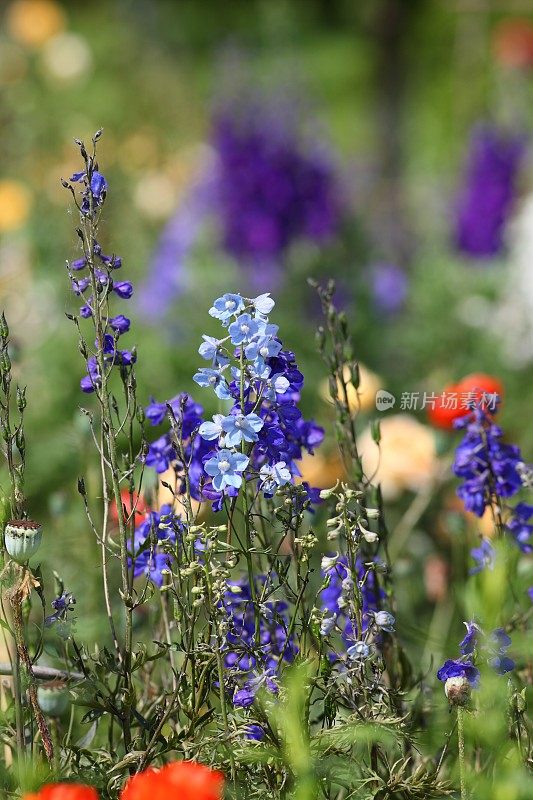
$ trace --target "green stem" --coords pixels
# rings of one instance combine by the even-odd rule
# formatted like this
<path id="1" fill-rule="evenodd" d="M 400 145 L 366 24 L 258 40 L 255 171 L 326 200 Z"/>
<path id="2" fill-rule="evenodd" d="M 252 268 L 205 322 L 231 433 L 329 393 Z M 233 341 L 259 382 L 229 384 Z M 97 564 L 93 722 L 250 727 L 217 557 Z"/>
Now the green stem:
<path id="1" fill-rule="evenodd" d="M 18 659 L 17 664 L 21 667 L 24 674 L 31 706 L 41 737 L 46 756 L 51 764 L 54 756 L 52 741 L 49 730 L 39 705 L 37 697 L 37 686 L 25 640 L 22 606 L 24 596 L 23 591 L 23 583 L 25 576 L 25 567 L 18 585 L 13 591 L 10 598 L 13 621 L 13 625 Z M 21 673 L 20 667 L 16 679 L 17 681 Z"/>
<path id="2" fill-rule="evenodd" d="M 460 769 L 460 782 L 461 800 L 467 800 L 467 795 L 465 777 L 466 773 L 465 756 L 464 731 L 464 710 L 462 706 L 457 706 L 458 734 L 459 767 Z"/>
<path id="3" fill-rule="evenodd" d="M 103 437 L 106 443 L 111 483 L 117 511 L 119 530 L 122 598 L 125 609 L 125 631 L 122 658 L 123 666 L 123 677 L 127 700 L 123 711 L 122 726 L 125 749 L 129 750 L 131 742 L 131 717 L 132 691 L 131 666 L 132 638 L 132 608 L 131 585 L 128 563 L 128 532 L 124 517 L 120 490 L 118 460 L 114 427 L 112 419 L 110 399 L 107 381 L 108 374 L 104 354 L 104 344 L 105 328 L 101 311 L 94 262 L 94 243 L 95 237 L 92 202 L 91 198 L 91 213 L 88 220 L 84 218 L 82 222 L 85 238 L 85 255 L 89 271 L 93 296 L 93 315 L 96 337 L 96 355 L 101 385 L 95 389 L 101 405 Z"/>
<path id="4" fill-rule="evenodd" d="M 21 683 L 20 675 L 21 671 L 20 659 L 17 646 L 15 649 L 15 658 L 13 680 L 14 699 L 16 726 L 17 753 L 20 760 L 24 762 L 25 756 L 25 745 L 24 724 L 22 698 Z"/>

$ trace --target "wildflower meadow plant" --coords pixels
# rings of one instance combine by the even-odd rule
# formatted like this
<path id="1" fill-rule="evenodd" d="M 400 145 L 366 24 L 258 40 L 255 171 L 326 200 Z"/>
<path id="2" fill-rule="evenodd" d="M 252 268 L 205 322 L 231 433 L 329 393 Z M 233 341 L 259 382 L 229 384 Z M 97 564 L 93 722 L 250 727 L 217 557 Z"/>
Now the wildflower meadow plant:
<path id="1" fill-rule="evenodd" d="M 392 562 L 381 490 L 366 476 L 358 447 L 358 418 L 349 402 L 360 383 L 346 316 L 333 305 L 334 284 L 317 288 L 325 320 L 317 332 L 317 348 L 327 368 L 343 477 L 322 490 L 305 482 L 300 463 L 321 447 L 326 431 L 301 411 L 305 380 L 295 352 L 283 342 L 270 292 L 248 297 L 229 289 L 205 309 L 205 332 L 199 344 L 194 398 L 183 391 L 163 402 L 157 387 L 140 402 L 135 371 L 138 351 L 130 343 L 133 325 L 121 311 L 133 292 L 119 256 L 104 253 L 101 223 L 110 188 L 97 160 L 98 131 L 89 149 L 78 140 L 82 168 L 63 183 L 77 212 L 77 257 L 67 263 L 68 283 L 81 307 L 67 316 L 74 328 L 84 371 L 80 396 L 94 445 L 94 469 L 76 482 L 87 529 L 98 550 L 104 629 L 93 642 L 79 621 L 86 614 L 87 598 L 74 596 L 57 573 L 50 587 L 35 559 L 47 528 L 31 518 L 24 492 L 26 443 L 24 433 L 25 391 L 13 387 L 7 321 L 0 321 L 0 427 L 9 483 L 1 499 L 4 533 L 2 591 L 10 609 L 1 627 L 14 644 L 2 672 L 10 678 L 0 724 L 0 735 L 7 754 L 0 767 L 1 796 L 41 800 L 220 800 L 221 796 L 255 798 L 364 796 L 417 799 L 450 796 L 454 785 L 453 723 L 436 724 L 446 699 L 430 691 L 441 681 L 457 713 L 461 792 L 464 799 L 470 783 L 466 732 L 492 678 L 514 686 L 497 719 L 505 720 L 505 753 L 493 752 L 487 739 L 471 761 L 503 775 L 510 759 L 523 778 L 530 740 L 524 710 L 522 641 L 527 615 L 521 607 L 495 621 L 472 614 L 456 658 L 447 660 L 436 675 L 413 662 L 402 642 L 407 622 L 396 592 L 398 564 Z M 497 531 L 521 558 L 528 555 L 531 509 L 524 501 L 510 510 L 502 504 L 527 483 L 528 467 L 481 407 L 460 422 L 465 433 L 454 464 L 462 499 L 479 514 L 491 507 Z M 505 587 L 508 564 L 498 542 L 484 540 L 475 551 L 470 587 L 495 579 Z M 371 434 L 379 447 L 382 432 L 376 423 Z M 528 788 L 513 795 L 525 800 Z"/>

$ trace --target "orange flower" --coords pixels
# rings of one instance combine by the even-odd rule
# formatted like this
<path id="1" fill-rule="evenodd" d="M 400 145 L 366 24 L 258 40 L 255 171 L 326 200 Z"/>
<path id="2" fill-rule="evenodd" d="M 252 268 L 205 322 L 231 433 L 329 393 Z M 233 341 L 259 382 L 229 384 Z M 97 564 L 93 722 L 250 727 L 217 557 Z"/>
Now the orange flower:
<path id="1" fill-rule="evenodd" d="M 98 796 L 95 789 L 84 785 L 59 783 L 45 786 L 38 793 L 26 794 L 22 800 L 98 800 Z"/>
<path id="2" fill-rule="evenodd" d="M 533 24 L 527 18 L 504 19 L 496 28 L 493 43 L 493 49 L 496 60 L 506 68 L 529 69 L 533 66 Z"/>
<path id="3" fill-rule="evenodd" d="M 135 510 L 136 524 L 150 510 L 143 496 L 133 492 L 133 503 Z M 121 489 L 121 500 L 122 504 L 125 509 L 127 518 L 131 513 L 130 493 L 128 489 Z M 110 504 L 109 513 L 111 521 L 117 525 L 118 523 L 118 514 L 115 500 L 113 499 Z"/>
<path id="4" fill-rule="evenodd" d="M 182 761 L 167 764 L 159 770 L 151 768 L 130 778 L 121 793 L 120 800 L 175 800 L 218 800 L 222 797 L 223 781 L 223 774 L 213 770 L 201 764 L 190 761 Z"/>
<path id="5" fill-rule="evenodd" d="M 40 47 L 52 37 L 64 29 L 66 25 L 65 13 L 60 4 L 52 0 L 15 0 L 9 7 L 7 13 L 7 27 L 10 34 L 15 40 L 30 47 Z"/>
<path id="6" fill-rule="evenodd" d="M 501 400 L 503 393 L 503 386 L 497 378 L 483 373 L 473 373 L 466 376 L 456 383 L 448 385 L 437 399 L 434 405 L 428 408 L 428 419 L 434 426 L 450 430 L 454 428 L 453 421 L 465 416 L 471 411 L 463 400 L 471 398 L 482 401 L 484 393 L 487 396 L 497 394 Z"/>

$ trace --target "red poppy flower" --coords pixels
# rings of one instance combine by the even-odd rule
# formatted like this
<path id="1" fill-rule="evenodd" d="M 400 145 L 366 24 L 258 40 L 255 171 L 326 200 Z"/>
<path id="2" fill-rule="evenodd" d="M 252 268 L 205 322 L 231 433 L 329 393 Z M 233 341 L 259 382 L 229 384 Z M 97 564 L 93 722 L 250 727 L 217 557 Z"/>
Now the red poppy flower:
<path id="1" fill-rule="evenodd" d="M 38 792 L 24 795 L 23 800 L 98 800 L 98 794 L 94 788 L 78 784 L 70 784 L 60 783 L 58 784 L 51 784 L 44 787 Z"/>
<path id="2" fill-rule="evenodd" d="M 144 497 L 134 492 L 133 497 L 133 504 L 135 508 L 135 518 L 136 524 L 150 510 L 144 499 Z M 126 516 L 131 513 L 130 493 L 128 489 L 121 489 L 121 502 L 126 511 Z M 118 519 L 117 506 L 115 500 L 113 499 L 110 504 L 110 519 L 114 524 L 118 524 Z"/>
<path id="3" fill-rule="evenodd" d="M 201 764 L 190 761 L 181 761 L 168 764 L 158 770 L 151 768 L 130 778 L 121 793 L 120 800 L 221 800 L 223 785 L 223 774 Z"/>
<path id="4" fill-rule="evenodd" d="M 527 69 L 533 67 L 533 25 L 529 19 L 504 19 L 496 28 L 493 41 L 493 49 L 496 60 L 505 67 L 521 69 Z"/>
<path id="5" fill-rule="evenodd" d="M 503 393 L 503 386 L 497 378 L 483 373 L 472 373 L 454 384 L 447 385 L 434 404 L 428 407 L 428 417 L 431 423 L 437 427 L 452 430 L 454 421 L 466 415 L 470 412 L 466 401 L 471 399 L 482 400 L 484 396 L 490 397 L 496 394 L 501 398 Z"/>

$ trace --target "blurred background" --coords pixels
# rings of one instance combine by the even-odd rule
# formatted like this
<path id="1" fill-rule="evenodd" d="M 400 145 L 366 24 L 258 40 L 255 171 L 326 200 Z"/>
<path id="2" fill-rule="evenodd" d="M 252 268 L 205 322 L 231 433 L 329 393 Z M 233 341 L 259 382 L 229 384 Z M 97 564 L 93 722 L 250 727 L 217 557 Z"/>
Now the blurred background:
<path id="1" fill-rule="evenodd" d="M 78 474 L 97 487 L 98 473 L 80 406 L 93 403 L 78 390 L 83 366 L 66 312 L 76 310 L 64 262 L 78 257 L 72 202 L 58 180 L 79 169 L 73 137 L 87 139 L 102 126 L 99 162 L 110 185 L 100 240 L 105 251 L 123 257 L 122 275 L 136 286 L 127 313 L 133 320 L 127 346 L 138 345 L 139 398 L 164 401 L 183 389 L 210 405 L 191 378 L 200 360 L 196 352 L 202 334 L 215 332 L 206 310 L 222 291 L 271 292 L 278 303 L 274 317 L 286 346 L 294 350 L 307 379 L 301 406 L 329 431 L 322 452 L 301 468 L 313 485 L 330 485 L 338 474 L 323 366 L 315 351 L 313 333 L 320 319 L 319 304 L 306 279 L 336 278 L 336 303 L 346 311 L 363 371 L 363 399 L 359 422 L 368 465 L 373 463 L 368 425 L 374 417 L 384 420 L 380 472 L 394 532 L 397 575 L 425 574 L 425 583 L 404 581 L 399 604 L 428 616 L 442 608 L 441 621 L 454 614 L 448 603 L 450 575 L 467 575 L 469 546 L 475 543 L 480 527 L 461 513 L 445 462 L 458 436 L 435 425 L 423 404 L 424 392 L 438 394 L 467 374 L 487 372 L 503 384 L 502 426 L 528 455 L 533 448 L 533 179 L 530 154 L 533 74 L 533 0 L 376 0 L 366 3 L 343 0 L 233 0 L 223 5 L 215 0 L 68 0 L 3 0 L 0 39 L 0 296 L 11 326 L 15 375 L 27 388 L 28 492 L 32 514 L 47 520 L 46 569 L 60 568 L 68 586 L 80 599 L 90 575 L 100 582 L 95 550 L 75 487 Z M 83 599 L 85 633 L 97 618 L 101 594 L 96 588 Z M 378 413 L 373 398 L 380 387 L 395 395 L 395 407 Z M 403 394 L 418 394 L 418 403 L 402 407 Z M 399 628 L 409 638 L 408 612 Z M 412 629 L 412 646 L 423 635 Z"/>

